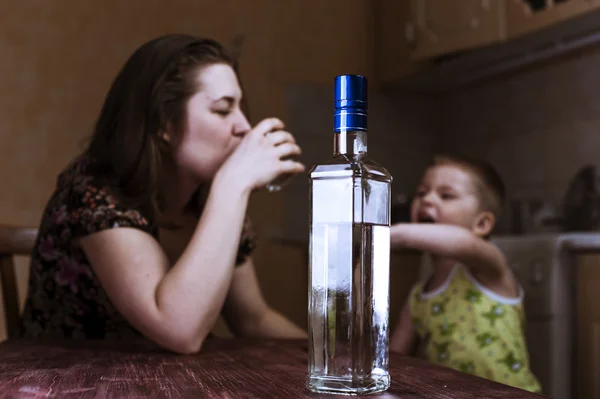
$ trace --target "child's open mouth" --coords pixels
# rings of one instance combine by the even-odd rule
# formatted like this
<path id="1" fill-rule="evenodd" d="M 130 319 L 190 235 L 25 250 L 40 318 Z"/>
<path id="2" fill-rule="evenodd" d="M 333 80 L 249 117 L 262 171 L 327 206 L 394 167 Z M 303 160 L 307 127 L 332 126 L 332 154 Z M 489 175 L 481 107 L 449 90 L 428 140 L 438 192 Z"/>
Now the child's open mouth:
<path id="1" fill-rule="evenodd" d="M 436 220 L 430 215 L 423 213 L 424 214 L 419 214 L 417 219 L 418 223 L 436 223 Z"/>

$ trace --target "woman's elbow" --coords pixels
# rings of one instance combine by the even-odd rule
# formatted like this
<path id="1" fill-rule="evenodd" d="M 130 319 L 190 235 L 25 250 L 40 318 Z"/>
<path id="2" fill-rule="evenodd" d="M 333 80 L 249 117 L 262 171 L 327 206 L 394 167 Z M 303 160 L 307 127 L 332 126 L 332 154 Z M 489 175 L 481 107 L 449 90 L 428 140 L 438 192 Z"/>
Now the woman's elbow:
<path id="1" fill-rule="evenodd" d="M 169 350 L 179 354 L 186 355 L 192 355 L 198 353 L 201 349 L 204 343 L 204 339 L 180 339 L 178 340 L 174 340 L 170 342 L 163 344 L 162 346 Z"/>
<path id="2" fill-rule="evenodd" d="M 203 343 L 201 342 L 199 343 L 192 343 L 178 346 L 173 349 L 175 352 L 184 355 L 191 355 L 199 353 L 201 349 Z"/>
<path id="3" fill-rule="evenodd" d="M 201 349 L 209 333 L 210 332 L 198 332 L 196 331 L 188 333 L 184 333 L 180 330 L 178 331 L 172 331 L 172 334 L 167 334 L 155 340 L 155 342 L 164 348 L 173 352 L 185 355 L 197 354 Z"/>

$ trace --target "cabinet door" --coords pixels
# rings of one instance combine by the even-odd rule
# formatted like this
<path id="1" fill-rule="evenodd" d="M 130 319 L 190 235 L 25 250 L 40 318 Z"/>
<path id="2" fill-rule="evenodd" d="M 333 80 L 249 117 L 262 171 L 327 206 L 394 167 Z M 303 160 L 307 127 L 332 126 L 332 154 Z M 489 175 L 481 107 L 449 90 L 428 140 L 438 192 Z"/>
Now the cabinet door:
<path id="1" fill-rule="evenodd" d="M 414 59 L 429 58 L 494 43 L 505 38 L 505 4 L 503 0 L 413 0 L 411 2 L 413 19 L 416 30 L 416 43 L 411 55 Z"/>
<path id="2" fill-rule="evenodd" d="M 521 36 L 567 20 L 600 9 L 600 0 L 507 0 L 507 8 L 506 12 L 507 24 L 507 34 L 509 38 Z"/>
<path id="3" fill-rule="evenodd" d="M 415 44 L 415 26 L 412 20 L 410 0 L 379 0 L 373 2 L 374 10 L 374 27 L 376 44 L 375 49 L 375 67 L 379 82 L 385 86 L 392 85 L 402 78 L 426 66 L 422 63 L 412 60 L 410 56 Z"/>
<path id="4" fill-rule="evenodd" d="M 586 255 L 581 257 L 578 263 L 577 294 L 578 303 L 577 316 L 577 337 L 575 346 L 576 354 L 576 369 L 574 374 L 576 383 L 576 398 L 595 399 L 600 399 L 600 291 L 598 287 L 600 283 L 600 255 Z"/>

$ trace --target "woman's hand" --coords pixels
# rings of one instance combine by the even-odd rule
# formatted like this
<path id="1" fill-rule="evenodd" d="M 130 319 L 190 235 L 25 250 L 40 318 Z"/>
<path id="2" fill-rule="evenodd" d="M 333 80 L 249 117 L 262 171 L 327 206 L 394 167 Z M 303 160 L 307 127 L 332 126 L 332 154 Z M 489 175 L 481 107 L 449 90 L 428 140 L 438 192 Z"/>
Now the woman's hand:
<path id="1" fill-rule="evenodd" d="M 303 172 L 305 168 L 303 164 L 289 157 L 296 157 L 301 154 L 301 150 L 290 133 L 283 130 L 285 128 L 283 122 L 276 118 L 269 118 L 262 121 L 258 124 L 244 137 L 239 145 L 221 167 L 216 178 L 222 178 L 230 184 L 235 184 L 249 191 L 266 185 L 282 174 L 294 174 Z"/>

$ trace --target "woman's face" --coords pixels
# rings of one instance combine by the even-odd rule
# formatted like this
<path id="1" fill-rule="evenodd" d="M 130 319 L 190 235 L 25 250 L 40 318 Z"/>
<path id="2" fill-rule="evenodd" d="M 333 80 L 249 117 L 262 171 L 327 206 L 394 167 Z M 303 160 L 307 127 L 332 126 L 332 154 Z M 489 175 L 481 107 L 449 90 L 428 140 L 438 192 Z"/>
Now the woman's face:
<path id="1" fill-rule="evenodd" d="M 186 105 L 186 117 L 184 121 L 182 134 L 178 139 L 174 149 L 174 160 L 179 172 L 201 181 L 210 181 L 227 158 L 239 144 L 241 140 L 251 127 L 240 107 L 242 92 L 236 74 L 231 66 L 224 64 L 214 64 L 200 68 L 197 74 L 198 91 L 191 97 Z"/>

